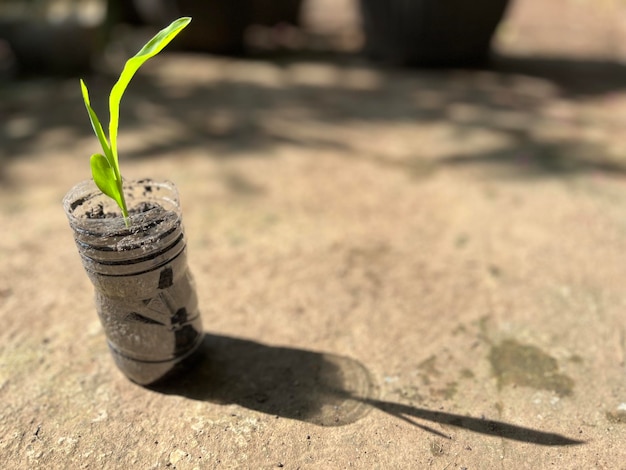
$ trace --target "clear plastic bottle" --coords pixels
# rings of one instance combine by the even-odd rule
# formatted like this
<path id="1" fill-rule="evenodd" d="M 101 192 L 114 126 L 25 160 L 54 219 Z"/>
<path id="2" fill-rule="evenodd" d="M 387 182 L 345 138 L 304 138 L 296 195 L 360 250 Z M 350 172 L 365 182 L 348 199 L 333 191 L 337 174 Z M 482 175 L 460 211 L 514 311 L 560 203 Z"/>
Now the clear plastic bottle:
<path id="1" fill-rule="evenodd" d="M 169 375 L 198 349 L 203 337 L 201 319 L 198 310 L 195 286 L 187 265 L 186 248 L 177 189 L 172 183 L 143 180 L 125 183 L 124 190 L 130 214 L 130 225 L 126 225 L 115 202 L 106 196 L 89 180 L 78 184 L 68 192 L 62 202 L 84 267 L 94 287 L 97 311 L 104 329 L 112 355 L 119 369 L 134 382 L 144 385 L 153 383 Z"/>

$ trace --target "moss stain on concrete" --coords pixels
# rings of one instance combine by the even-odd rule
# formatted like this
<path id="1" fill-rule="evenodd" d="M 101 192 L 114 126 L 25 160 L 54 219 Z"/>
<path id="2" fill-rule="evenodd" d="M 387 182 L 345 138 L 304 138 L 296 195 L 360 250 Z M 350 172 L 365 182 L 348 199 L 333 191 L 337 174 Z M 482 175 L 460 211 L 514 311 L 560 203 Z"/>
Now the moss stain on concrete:
<path id="1" fill-rule="evenodd" d="M 411 403 L 421 403 L 425 401 L 424 398 L 417 387 L 413 386 L 409 386 L 401 388 L 396 388 L 393 392 L 402 398 L 407 400 Z"/>
<path id="2" fill-rule="evenodd" d="M 441 374 L 436 365 L 436 356 L 432 355 L 420 363 L 419 363 L 417 367 L 421 374 L 422 380 L 425 385 L 429 385 L 433 379 L 440 376 Z"/>
<path id="3" fill-rule="evenodd" d="M 447 382 L 443 388 L 435 389 L 431 390 L 431 394 L 437 397 L 448 400 L 452 399 L 456 395 L 458 388 L 457 382 Z"/>
<path id="4" fill-rule="evenodd" d="M 444 456 L 446 453 L 445 446 L 441 443 L 435 440 L 433 440 L 429 442 L 429 447 L 431 455 L 438 457 Z"/>
<path id="5" fill-rule="evenodd" d="M 610 412 L 606 412 L 605 416 L 609 423 L 614 424 L 626 424 L 626 411 L 623 411 L 619 410 L 621 411 Z"/>
<path id="6" fill-rule="evenodd" d="M 492 346 L 489 357 L 493 373 L 497 380 L 499 388 L 508 385 L 514 385 L 530 387 L 535 389 L 550 390 L 562 397 L 573 395 L 574 380 L 559 372 L 558 364 L 556 360 L 535 346 L 525 345 L 511 339 L 502 341 L 499 345 Z"/>

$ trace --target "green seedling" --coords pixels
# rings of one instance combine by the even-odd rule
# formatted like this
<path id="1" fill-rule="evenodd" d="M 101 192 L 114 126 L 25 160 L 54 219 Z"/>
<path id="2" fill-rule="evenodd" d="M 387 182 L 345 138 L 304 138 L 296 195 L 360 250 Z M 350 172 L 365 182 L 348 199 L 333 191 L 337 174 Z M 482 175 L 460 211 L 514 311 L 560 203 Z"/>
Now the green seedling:
<path id="1" fill-rule="evenodd" d="M 129 216 L 123 191 L 122 180 L 118 162 L 117 139 L 121 98 L 131 79 L 143 63 L 160 52 L 175 36 L 191 22 L 191 18 L 183 17 L 174 21 L 168 26 L 155 35 L 149 42 L 144 45 L 138 53 L 126 62 L 118 80 L 113 87 L 109 96 L 109 134 L 107 139 L 102 126 L 95 112 L 91 107 L 88 90 L 83 80 L 80 80 L 83 99 L 94 131 L 102 147 L 104 154 L 96 153 L 91 156 L 90 162 L 93 179 L 98 188 L 106 195 L 116 201 L 120 208 L 127 227 L 129 223 Z"/>

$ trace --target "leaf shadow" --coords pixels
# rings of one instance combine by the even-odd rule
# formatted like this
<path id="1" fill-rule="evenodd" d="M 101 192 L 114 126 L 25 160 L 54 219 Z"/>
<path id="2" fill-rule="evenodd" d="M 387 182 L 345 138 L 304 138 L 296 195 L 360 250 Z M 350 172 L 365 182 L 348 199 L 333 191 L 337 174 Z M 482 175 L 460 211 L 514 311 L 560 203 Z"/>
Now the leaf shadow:
<path id="1" fill-rule="evenodd" d="M 269 415 L 297 420 L 323 426 L 342 426 L 358 421 L 374 409 L 390 414 L 428 432 L 446 438 L 450 436 L 416 420 L 467 430 L 489 436 L 547 446 L 566 446 L 584 443 L 555 433 L 536 430 L 503 422 L 425 409 L 378 399 L 378 388 L 369 370 L 357 360 L 333 354 L 286 347 L 272 346 L 249 340 L 219 335 L 205 334 L 198 357 L 184 375 L 180 374 L 150 386 L 154 391 L 217 404 L 234 404 Z"/>

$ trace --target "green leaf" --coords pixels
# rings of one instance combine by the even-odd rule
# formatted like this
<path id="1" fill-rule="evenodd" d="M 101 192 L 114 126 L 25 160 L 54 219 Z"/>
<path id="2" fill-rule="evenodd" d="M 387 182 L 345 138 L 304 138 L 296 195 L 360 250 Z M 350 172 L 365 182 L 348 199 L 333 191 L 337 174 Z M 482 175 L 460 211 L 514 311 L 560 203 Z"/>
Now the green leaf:
<path id="1" fill-rule="evenodd" d="M 90 102 L 88 90 L 83 80 L 81 78 L 80 82 L 83 99 L 95 134 L 97 137 L 110 164 L 113 165 L 112 157 L 111 152 L 108 141 L 106 137 L 102 126 L 95 112 L 91 107 Z"/>
<path id="2" fill-rule="evenodd" d="M 88 90 L 82 79 L 80 80 L 82 95 L 94 132 L 102 147 L 104 155 L 100 154 L 95 154 L 91 156 L 90 164 L 94 181 L 99 189 L 106 195 L 115 200 L 120 207 L 127 226 L 129 225 L 128 213 L 123 191 L 122 180 L 118 159 L 117 144 L 117 136 L 119 120 L 120 103 L 123 95 L 131 79 L 144 62 L 157 54 L 183 29 L 191 22 L 191 18 L 184 17 L 176 20 L 158 33 L 133 57 L 127 61 L 118 80 L 112 88 L 109 98 L 109 109 L 110 115 L 108 139 L 98 118 L 90 103 Z"/>
<path id="3" fill-rule="evenodd" d="M 114 168 L 115 168 L 119 177 L 117 145 L 117 132 L 119 121 L 119 108 L 122 96 L 132 78 L 138 69 L 149 59 L 157 54 L 183 29 L 191 22 L 191 18 L 187 17 L 182 17 L 175 21 L 155 35 L 136 55 L 127 61 L 121 74 L 119 79 L 113 87 L 110 94 L 109 101 L 110 118 L 109 129 L 109 135 Z"/>
<path id="4" fill-rule="evenodd" d="M 110 164 L 109 160 L 103 154 L 92 154 L 90 161 L 93 179 L 98 188 L 106 195 L 115 200 L 121 209 L 125 220 L 128 216 L 128 214 L 122 190 L 121 180 L 116 177 L 114 169 Z"/>

